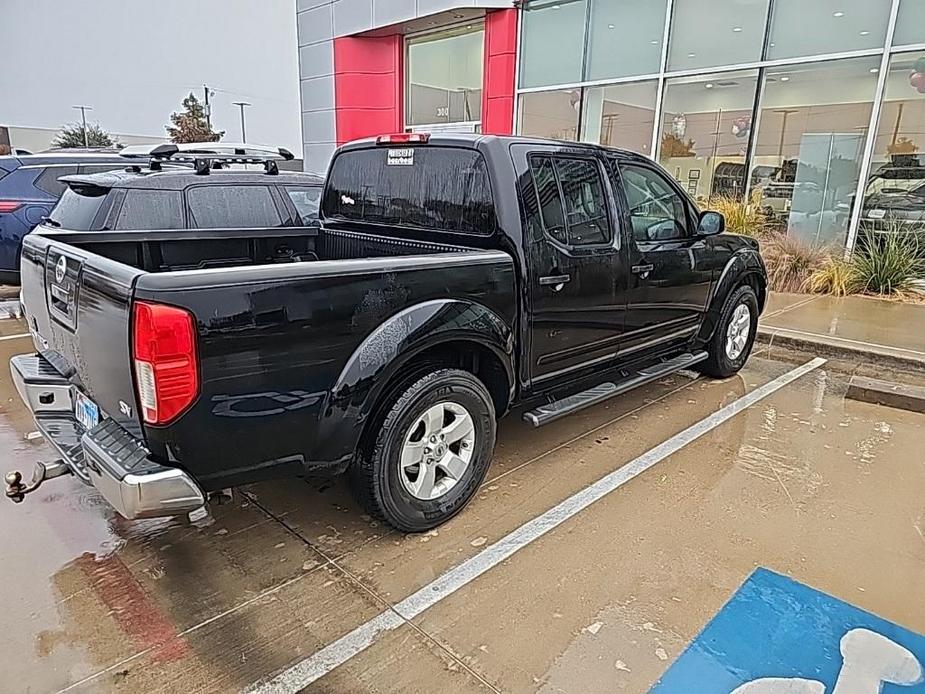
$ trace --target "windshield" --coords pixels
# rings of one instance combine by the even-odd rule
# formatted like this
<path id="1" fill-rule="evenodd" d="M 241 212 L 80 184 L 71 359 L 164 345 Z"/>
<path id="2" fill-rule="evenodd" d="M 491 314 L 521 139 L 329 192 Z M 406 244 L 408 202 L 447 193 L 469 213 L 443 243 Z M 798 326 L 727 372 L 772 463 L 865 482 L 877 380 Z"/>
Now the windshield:
<path id="1" fill-rule="evenodd" d="M 106 197 L 108 189 L 95 186 L 76 186 L 67 188 L 49 216 L 52 226 L 75 231 L 85 231 L 92 230 L 94 221 Z"/>

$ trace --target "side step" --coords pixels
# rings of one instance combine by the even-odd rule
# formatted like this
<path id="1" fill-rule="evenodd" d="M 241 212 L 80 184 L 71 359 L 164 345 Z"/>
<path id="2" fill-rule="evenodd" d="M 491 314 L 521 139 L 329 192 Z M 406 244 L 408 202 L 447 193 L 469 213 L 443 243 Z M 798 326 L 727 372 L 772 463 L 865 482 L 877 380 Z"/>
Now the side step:
<path id="1" fill-rule="evenodd" d="M 664 376 L 691 366 L 708 358 L 708 353 L 704 351 L 693 353 L 682 353 L 668 360 L 649 365 L 627 375 L 624 379 L 614 382 L 605 382 L 584 391 L 536 408 L 523 414 L 523 420 L 537 427 L 547 424 L 565 416 L 597 404 Z"/>

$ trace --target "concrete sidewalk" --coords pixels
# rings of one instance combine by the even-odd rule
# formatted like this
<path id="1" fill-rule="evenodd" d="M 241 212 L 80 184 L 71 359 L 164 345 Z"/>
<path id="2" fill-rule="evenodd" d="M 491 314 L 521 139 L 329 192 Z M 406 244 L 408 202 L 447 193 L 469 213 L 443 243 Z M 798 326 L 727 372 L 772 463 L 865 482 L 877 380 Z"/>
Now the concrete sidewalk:
<path id="1" fill-rule="evenodd" d="M 879 378 L 889 377 L 894 382 L 925 386 L 925 306 L 860 296 L 836 297 L 821 295 L 775 293 L 770 296 L 764 315 L 760 319 L 756 354 L 767 357 L 789 351 L 815 354 L 830 358 L 852 373 Z"/>

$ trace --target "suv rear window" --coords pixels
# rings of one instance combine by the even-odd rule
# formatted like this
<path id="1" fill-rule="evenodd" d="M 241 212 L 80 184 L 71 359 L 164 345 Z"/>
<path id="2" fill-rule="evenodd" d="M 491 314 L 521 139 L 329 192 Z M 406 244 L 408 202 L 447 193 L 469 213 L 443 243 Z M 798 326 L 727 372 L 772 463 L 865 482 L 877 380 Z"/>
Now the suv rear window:
<path id="1" fill-rule="evenodd" d="M 60 199 L 49 215 L 50 220 L 58 223 L 62 229 L 76 231 L 88 231 L 94 229 L 93 223 L 104 201 L 109 189 L 95 186 L 75 186 L 65 189 Z"/>
<path id="2" fill-rule="evenodd" d="M 344 152 L 335 159 L 329 177 L 322 204 L 323 215 L 329 218 L 422 228 L 446 232 L 486 235 L 493 233 L 495 226 L 494 209 L 486 163 L 479 152 L 469 149 L 428 146 L 418 146 L 410 148 L 378 147 Z"/>

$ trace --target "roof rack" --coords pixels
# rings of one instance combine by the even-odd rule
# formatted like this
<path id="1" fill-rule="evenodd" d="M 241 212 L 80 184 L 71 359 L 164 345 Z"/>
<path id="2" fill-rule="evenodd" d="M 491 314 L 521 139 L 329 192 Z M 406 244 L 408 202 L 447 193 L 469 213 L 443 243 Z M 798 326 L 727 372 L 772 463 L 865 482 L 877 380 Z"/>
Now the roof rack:
<path id="1" fill-rule="evenodd" d="M 161 170 L 161 162 L 193 162 L 196 174 L 207 176 L 211 168 L 220 168 L 224 164 L 262 164 L 267 174 L 278 175 L 277 161 L 290 161 L 295 156 L 285 148 L 240 143 L 204 142 L 202 143 L 172 143 L 130 146 L 121 150 L 120 155 L 127 158 L 141 158 L 150 159 L 151 170 Z"/>

